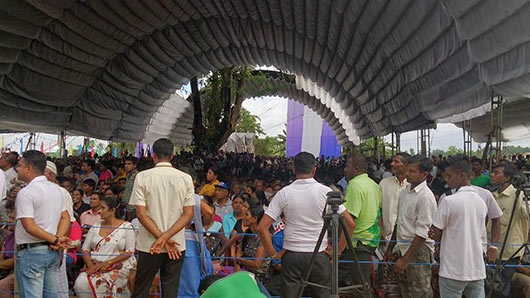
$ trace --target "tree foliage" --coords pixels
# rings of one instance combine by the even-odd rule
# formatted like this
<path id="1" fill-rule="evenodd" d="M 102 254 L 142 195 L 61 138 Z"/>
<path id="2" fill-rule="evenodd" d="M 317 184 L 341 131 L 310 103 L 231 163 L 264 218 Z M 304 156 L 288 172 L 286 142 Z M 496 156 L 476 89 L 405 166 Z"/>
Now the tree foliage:
<path id="1" fill-rule="evenodd" d="M 275 137 L 267 136 L 263 138 L 257 138 L 255 144 L 255 154 L 263 156 L 285 156 L 286 152 L 286 134 L 285 129 L 283 132 Z"/>
<path id="2" fill-rule="evenodd" d="M 265 134 L 261 125 L 261 119 L 257 116 L 253 115 L 246 109 L 242 107 L 239 117 L 236 128 L 236 132 L 247 133 L 255 133 L 257 136 Z"/>

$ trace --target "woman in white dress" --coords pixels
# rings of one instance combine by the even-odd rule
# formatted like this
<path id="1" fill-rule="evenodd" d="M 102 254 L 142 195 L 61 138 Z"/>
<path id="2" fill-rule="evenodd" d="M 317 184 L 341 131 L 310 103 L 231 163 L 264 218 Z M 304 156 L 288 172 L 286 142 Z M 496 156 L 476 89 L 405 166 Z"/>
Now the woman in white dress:
<path id="1" fill-rule="evenodd" d="M 85 241 L 82 248 L 83 257 L 86 267 L 76 280 L 74 288 L 79 297 L 116 297 L 126 295 L 132 292 L 131 286 L 134 286 L 134 279 L 136 268 L 136 260 L 133 254 L 135 250 L 135 232 L 132 224 L 128 222 L 121 220 L 118 213 L 123 209 L 115 198 L 106 197 L 101 199 L 101 222 L 97 225 L 92 226 L 87 234 Z"/>

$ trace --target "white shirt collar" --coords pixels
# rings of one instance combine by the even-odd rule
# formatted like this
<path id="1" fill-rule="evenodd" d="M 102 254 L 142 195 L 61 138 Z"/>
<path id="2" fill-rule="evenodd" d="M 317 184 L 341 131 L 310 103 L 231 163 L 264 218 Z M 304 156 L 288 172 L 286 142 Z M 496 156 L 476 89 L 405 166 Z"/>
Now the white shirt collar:
<path id="1" fill-rule="evenodd" d="M 309 184 L 314 183 L 317 181 L 313 178 L 307 178 L 305 179 L 297 179 L 291 184 Z"/>
<path id="2" fill-rule="evenodd" d="M 418 193 L 424 189 L 424 187 L 427 187 L 427 183 L 428 182 L 424 181 L 423 182 L 419 184 L 414 188 L 412 190 L 411 185 L 410 183 L 408 186 L 406 187 L 408 187 L 410 192 L 414 192 Z"/>
<path id="3" fill-rule="evenodd" d="M 31 180 L 29 184 L 28 182 L 28 186 L 34 183 L 42 182 L 43 181 L 47 181 L 47 178 L 43 175 L 39 176 L 38 176 Z"/>

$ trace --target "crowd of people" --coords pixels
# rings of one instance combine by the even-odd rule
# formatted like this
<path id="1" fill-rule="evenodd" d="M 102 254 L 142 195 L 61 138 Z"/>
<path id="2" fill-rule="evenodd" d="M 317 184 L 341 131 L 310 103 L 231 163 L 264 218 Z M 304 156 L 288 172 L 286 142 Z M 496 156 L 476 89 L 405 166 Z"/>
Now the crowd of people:
<path id="1" fill-rule="evenodd" d="M 109 153 L 100 157 L 70 156 L 65 160 L 48 158 L 40 151 L 28 150 L 20 156 L 15 152 L 4 152 L 0 159 L 0 219 L 6 228 L 0 230 L 0 242 L 3 248 L 0 257 L 0 291 L 3 297 L 11 297 L 15 292 L 28 297 L 114 297 L 124 295 L 147 297 L 151 295 L 174 296 L 237 297 L 235 283 L 246 292 L 242 297 L 296 297 L 300 294 L 322 297 L 329 296 L 329 290 L 313 286 L 304 287 L 300 282 L 311 258 L 324 222 L 327 193 L 335 189 L 344 193 L 344 204 L 339 208 L 352 238 L 354 251 L 349 250 L 343 237 L 338 245 L 340 255 L 339 282 L 341 286 L 366 285 L 351 294 L 363 297 L 397 294 L 406 297 L 484 297 L 487 291 L 493 291 L 497 298 L 530 295 L 530 274 L 525 266 L 528 255 L 517 248 L 528 241 L 528 215 L 523 192 L 518 191 L 513 181 L 529 167 L 528 158 L 520 155 L 501 160 L 488 171 L 481 159 L 462 156 L 428 158 L 399 152 L 389 160 L 378 160 L 357 154 L 334 158 L 316 157 L 304 151 L 293 158 L 255 156 L 251 154 L 174 152 L 174 145 L 168 139 L 159 139 L 152 146 L 153 152 L 139 158 L 129 155 L 114 159 Z M 318 250 L 308 281 L 329 286 L 331 281 L 330 244 L 326 236 Z M 486 279 L 486 274 L 498 260 L 509 264 L 498 275 L 499 288 L 492 290 L 493 281 Z M 360 266 L 352 262 L 357 256 Z"/>

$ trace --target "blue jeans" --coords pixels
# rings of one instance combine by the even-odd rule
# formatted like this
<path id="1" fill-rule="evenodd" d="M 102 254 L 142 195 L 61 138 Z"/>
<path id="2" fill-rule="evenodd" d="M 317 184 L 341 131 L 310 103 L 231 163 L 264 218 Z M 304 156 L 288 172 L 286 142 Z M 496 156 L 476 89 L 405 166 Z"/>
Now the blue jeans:
<path id="1" fill-rule="evenodd" d="M 485 298 L 485 293 L 484 280 L 468 281 L 462 281 L 439 277 L 439 282 L 440 294 L 441 298 L 461 298 L 463 294 L 468 298 Z"/>
<path id="2" fill-rule="evenodd" d="M 59 252 L 55 251 L 49 250 L 48 246 L 36 246 L 38 247 L 24 249 L 17 252 L 16 259 L 15 273 L 17 279 L 19 295 L 22 298 L 44 297 L 49 298 L 54 298 L 58 297 L 56 283 L 56 276 L 60 262 Z"/>

